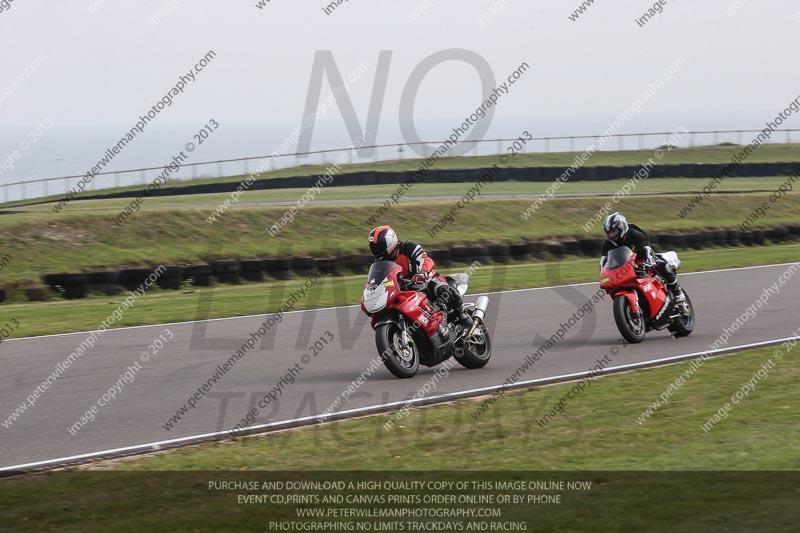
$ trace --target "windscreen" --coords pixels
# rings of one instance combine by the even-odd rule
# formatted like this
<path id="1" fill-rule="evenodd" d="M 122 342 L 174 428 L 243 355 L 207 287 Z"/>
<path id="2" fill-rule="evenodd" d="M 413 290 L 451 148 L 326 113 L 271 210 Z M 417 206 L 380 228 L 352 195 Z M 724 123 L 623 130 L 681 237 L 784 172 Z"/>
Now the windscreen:
<path id="1" fill-rule="evenodd" d="M 371 265 L 368 275 L 367 287 L 379 284 L 385 279 L 391 270 L 398 266 L 394 261 L 377 261 Z"/>
<path id="2" fill-rule="evenodd" d="M 627 246 L 622 246 L 617 248 L 610 250 L 607 255 L 606 269 L 611 270 L 617 269 L 625 265 L 634 253 Z"/>

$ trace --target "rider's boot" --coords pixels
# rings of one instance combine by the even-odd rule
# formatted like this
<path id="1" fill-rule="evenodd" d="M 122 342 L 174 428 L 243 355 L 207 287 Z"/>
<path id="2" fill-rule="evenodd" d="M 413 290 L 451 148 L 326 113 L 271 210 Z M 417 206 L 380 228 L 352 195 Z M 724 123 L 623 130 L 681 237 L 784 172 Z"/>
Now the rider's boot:
<path id="1" fill-rule="evenodd" d="M 448 308 L 453 310 L 457 317 L 459 322 L 466 331 L 473 325 L 473 320 L 465 308 L 460 293 L 453 287 L 445 283 L 439 284 L 439 296 L 446 306 Z"/>
<path id="2" fill-rule="evenodd" d="M 677 308 L 683 313 L 688 313 L 688 308 L 684 292 L 677 282 L 677 280 L 672 283 L 667 285 L 669 291 Z"/>

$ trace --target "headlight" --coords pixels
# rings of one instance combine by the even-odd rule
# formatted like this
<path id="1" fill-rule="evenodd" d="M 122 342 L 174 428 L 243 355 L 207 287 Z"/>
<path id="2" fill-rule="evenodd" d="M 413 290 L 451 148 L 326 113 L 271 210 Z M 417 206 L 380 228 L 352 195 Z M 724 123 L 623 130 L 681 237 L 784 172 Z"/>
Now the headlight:
<path id="1" fill-rule="evenodd" d="M 388 299 L 388 292 L 383 285 L 379 285 L 365 289 L 363 295 L 363 304 L 366 311 L 372 314 L 380 311 L 386 307 Z"/>

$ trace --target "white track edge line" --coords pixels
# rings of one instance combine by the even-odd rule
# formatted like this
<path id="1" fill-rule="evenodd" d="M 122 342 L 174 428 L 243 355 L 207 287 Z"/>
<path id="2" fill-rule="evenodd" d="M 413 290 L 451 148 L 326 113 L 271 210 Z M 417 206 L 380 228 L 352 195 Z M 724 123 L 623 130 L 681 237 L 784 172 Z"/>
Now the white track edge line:
<path id="1" fill-rule="evenodd" d="M 86 459 L 100 458 L 111 455 L 139 450 L 144 451 L 153 451 L 180 443 L 223 437 L 232 437 L 230 429 L 214 432 L 95 452 L 60 458 L 4 467 L 0 467 L 0 472 L 8 472 L 52 465 L 58 465 Z M 614 373 L 655 365 L 695 358 L 707 353 L 711 356 L 785 342 L 794 339 L 800 341 L 800 337 L 794 336 L 723 348 L 718 350 L 697 352 L 626 364 L 605 368 L 601 377 L 607 373 Z M 499 390 L 503 388 L 503 384 L 443 394 L 435 396 L 361 407 L 335 413 L 337 421 L 350 418 L 371 410 L 421 403 L 440 403 L 468 395 L 476 396 L 481 394 Z M 561 383 L 571 381 L 575 378 L 587 377 L 593 372 L 590 370 L 517 382 L 507 387 L 516 389 L 545 382 Z M 323 423 L 326 419 L 322 414 L 257 425 L 246 428 L 248 434 L 285 425 L 316 420 Z"/>

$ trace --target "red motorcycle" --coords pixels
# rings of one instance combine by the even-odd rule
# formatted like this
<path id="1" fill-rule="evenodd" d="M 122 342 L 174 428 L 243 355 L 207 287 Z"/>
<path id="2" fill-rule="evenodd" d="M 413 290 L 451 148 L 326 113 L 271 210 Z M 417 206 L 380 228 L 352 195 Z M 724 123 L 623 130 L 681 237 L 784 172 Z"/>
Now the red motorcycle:
<path id="1" fill-rule="evenodd" d="M 476 303 L 463 303 L 474 324 L 466 331 L 454 315 L 441 302 L 429 300 L 425 292 L 425 285 L 416 283 L 402 276 L 402 268 L 393 261 L 376 261 L 370 268 L 361 303 L 361 310 L 371 317 L 371 324 L 375 332 L 377 349 L 387 369 L 397 378 L 410 378 L 416 374 L 420 364 L 430 367 L 437 365 L 453 356 L 464 367 L 472 369 L 484 367 L 491 357 L 492 345 L 484 320 L 489 301 L 487 296 L 480 296 Z M 467 291 L 469 277 L 463 273 L 444 277 L 463 296 Z"/>
<path id="2" fill-rule="evenodd" d="M 680 306 L 674 303 L 662 278 L 652 269 L 645 269 L 642 264 L 637 264 L 636 256 L 629 247 L 621 246 L 608 252 L 606 264 L 602 270 L 600 287 L 613 297 L 613 311 L 616 324 L 622 336 L 631 343 L 639 343 L 645 338 L 645 332 L 667 328 L 676 338 L 691 335 L 695 321 L 694 311 L 688 295 L 684 289 L 686 303 Z M 671 251 L 659 255 L 677 272 L 680 262 L 676 253 Z"/>

